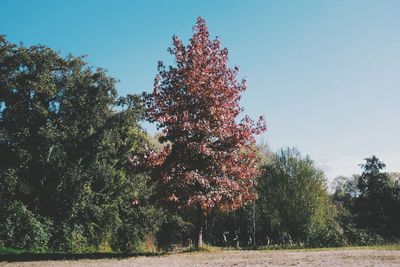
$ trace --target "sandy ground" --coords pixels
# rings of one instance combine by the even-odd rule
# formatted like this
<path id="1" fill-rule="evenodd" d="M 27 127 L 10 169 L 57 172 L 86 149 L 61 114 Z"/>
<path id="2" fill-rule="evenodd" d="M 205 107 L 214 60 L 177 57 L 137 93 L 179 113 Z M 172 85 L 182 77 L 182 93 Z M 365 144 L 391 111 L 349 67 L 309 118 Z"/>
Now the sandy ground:
<path id="1" fill-rule="evenodd" d="M 42 267 L 49 266 L 400 266 L 400 250 L 338 250 L 336 251 L 235 251 L 225 251 L 209 253 L 180 253 L 163 256 L 158 256 L 144 257 L 144 256 L 121 259 L 64 261 L 47 261 L 25 262 L 16 262 L 12 263 L 6 262 L 0 262 L 0 266 L 38 266 Z"/>

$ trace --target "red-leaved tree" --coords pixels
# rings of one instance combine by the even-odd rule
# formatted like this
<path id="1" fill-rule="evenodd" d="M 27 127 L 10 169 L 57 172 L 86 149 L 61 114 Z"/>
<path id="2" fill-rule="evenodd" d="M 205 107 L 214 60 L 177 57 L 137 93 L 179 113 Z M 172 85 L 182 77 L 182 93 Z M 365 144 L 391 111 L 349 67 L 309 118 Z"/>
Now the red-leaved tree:
<path id="1" fill-rule="evenodd" d="M 236 77 L 238 72 L 238 67 L 230 68 L 228 64 L 228 49 L 221 49 L 219 39 L 210 40 L 208 30 L 204 19 L 198 18 L 189 45 L 185 46 L 177 36 L 173 36 L 173 47 L 168 51 L 175 56 L 176 64 L 167 68 L 161 61 L 158 66 L 159 73 L 156 78 L 153 92 L 145 96 L 148 120 L 157 124 L 158 129 L 162 129 L 163 135 L 159 140 L 166 144 L 161 152 L 151 152 L 141 159 L 152 168 L 152 177 L 157 183 L 157 195 L 158 199 L 177 208 L 193 208 L 197 210 L 198 217 L 195 241 L 196 246 L 202 246 L 202 228 L 205 215 L 214 208 L 223 210 L 240 208 L 247 202 L 256 198 L 253 186 L 254 180 L 259 174 L 257 151 L 254 135 L 262 133 L 266 129 L 265 122 L 261 116 L 257 123 L 245 116 L 239 124 L 236 120 L 243 109 L 239 106 L 240 95 L 246 88 L 245 80 L 238 81 Z"/>

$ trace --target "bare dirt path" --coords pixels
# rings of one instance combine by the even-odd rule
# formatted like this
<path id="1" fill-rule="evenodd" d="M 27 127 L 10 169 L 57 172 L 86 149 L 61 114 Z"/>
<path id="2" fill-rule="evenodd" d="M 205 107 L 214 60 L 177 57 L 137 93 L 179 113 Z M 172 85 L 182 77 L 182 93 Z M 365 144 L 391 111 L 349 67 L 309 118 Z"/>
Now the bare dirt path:
<path id="1" fill-rule="evenodd" d="M 0 266 L 35 266 L 39 267 L 52 266 L 150 266 L 400 266 L 400 250 L 334 250 L 332 251 L 223 251 L 208 253 L 179 253 L 162 256 L 154 256 L 148 257 L 142 256 L 123 259 L 97 260 L 57 261 L 15 262 L 13 263 L 0 262 Z"/>

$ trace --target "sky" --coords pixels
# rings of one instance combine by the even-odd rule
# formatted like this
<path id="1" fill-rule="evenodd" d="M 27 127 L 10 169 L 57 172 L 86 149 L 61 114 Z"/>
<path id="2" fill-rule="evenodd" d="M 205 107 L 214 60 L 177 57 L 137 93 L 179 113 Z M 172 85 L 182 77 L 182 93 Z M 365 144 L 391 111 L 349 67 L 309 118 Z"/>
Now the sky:
<path id="1" fill-rule="evenodd" d="M 49 46 L 63 54 L 87 55 L 87 60 L 91 65 L 107 69 L 108 73 L 119 80 L 118 90 L 121 95 L 151 91 L 158 61 L 174 63 L 167 51 L 173 34 L 178 34 L 186 45 L 198 16 L 205 17 L 212 37 L 219 36 L 223 45 L 229 49 L 230 64 L 240 66 L 240 76 L 248 79 L 248 89 L 243 95 L 241 103 L 247 114 L 254 118 L 264 114 L 269 130 L 258 139 L 267 142 L 274 152 L 283 147 L 295 147 L 312 158 L 318 167 L 324 170 L 329 180 L 339 175 L 350 175 L 361 172 L 360 165 L 365 157 L 376 155 L 387 164 L 387 171 L 400 171 L 400 0 L 349 0 L 316 1 L 262 0 L 217 0 L 188 1 L 184 0 L 111 1 L 93 0 L 54 0 L 42 1 L 0 0 L 0 34 L 6 34 L 9 41 L 28 45 L 41 44 Z M 152 125 L 144 124 L 150 133 L 156 131 Z"/>

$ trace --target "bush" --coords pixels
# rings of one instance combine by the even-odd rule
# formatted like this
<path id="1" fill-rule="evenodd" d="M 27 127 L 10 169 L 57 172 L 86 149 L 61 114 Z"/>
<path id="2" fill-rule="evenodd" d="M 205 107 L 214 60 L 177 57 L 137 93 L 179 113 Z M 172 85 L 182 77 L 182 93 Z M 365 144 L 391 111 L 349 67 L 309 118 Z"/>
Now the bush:
<path id="1" fill-rule="evenodd" d="M 316 225 L 311 228 L 309 233 L 309 237 L 308 241 L 306 245 L 310 247 L 337 247 L 347 245 L 346 240 L 342 230 L 338 223 L 334 221 L 329 221 L 324 225 Z"/>
<path id="2" fill-rule="evenodd" d="M 162 224 L 158 232 L 156 237 L 157 239 L 157 243 L 159 247 L 166 250 L 170 250 L 175 247 L 178 246 L 190 245 L 190 242 L 192 235 L 194 227 L 192 223 L 184 221 L 181 216 L 172 215 L 167 217 L 166 221 Z"/>
<path id="3" fill-rule="evenodd" d="M 47 249 L 50 236 L 51 225 L 50 221 L 35 215 L 30 211 L 26 207 L 22 202 L 17 201 L 13 201 L 1 209 L 2 216 L 0 219 L 0 235 L 1 245 L 7 247 L 32 250 L 43 250 Z"/>
<path id="4" fill-rule="evenodd" d="M 345 234 L 348 241 L 351 245 L 359 245 L 363 246 L 368 245 L 381 245 L 385 243 L 385 241 L 383 237 L 371 230 L 364 229 L 355 227 L 354 225 L 350 225 L 350 226 L 345 228 Z"/>
<path id="5" fill-rule="evenodd" d="M 161 223 L 164 215 L 162 210 L 150 205 L 143 205 L 142 207 L 130 208 L 126 208 L 122 211 L 120 211 L 121 215 L 117 224 L 117 226 L 113 232 L 110 241 L 111 248 L 115 251 L 131 252 L 136 251 L 151 251 L 154 247 L 154 235 Z"/>

